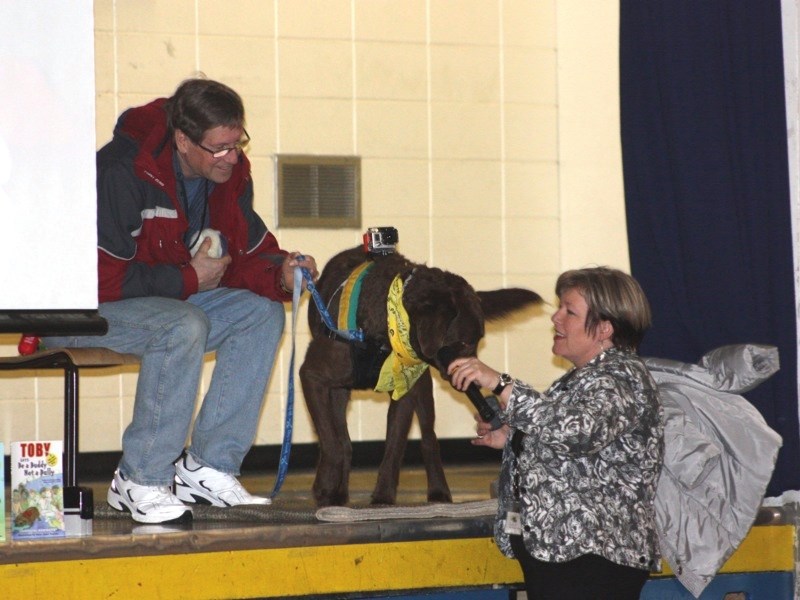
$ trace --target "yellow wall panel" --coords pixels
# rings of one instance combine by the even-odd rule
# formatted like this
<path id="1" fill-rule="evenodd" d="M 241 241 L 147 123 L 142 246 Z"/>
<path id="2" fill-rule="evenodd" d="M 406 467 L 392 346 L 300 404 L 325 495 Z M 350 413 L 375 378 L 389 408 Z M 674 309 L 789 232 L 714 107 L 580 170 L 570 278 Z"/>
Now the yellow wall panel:
<path id="1" fill-rule="evenodd" d="M 555 276 L 564 268 L 589 263 L 627 264 L 617 117 L 617 2 L 613 0 L 502 0 L 233 0 L 223 3 L 206 0 L 95 0 L 97 146 L 109 141 L 114 123 L 123 110 L 171 93 L 181 80 L 201 72 L 230 84 L 244 95 L 258 211 L 285 247 L 314 253 L 321 264 L 338 251 L 359 242 L 361 230 L 289 230 L 276 227 L 273 164 L 274 153 L 357 154 L 362 157 L 362 206 L 364 225 L 395 225 L 400 231 L 400 249 L 412 259 L 457 271 L 479 287 L 523 284 L 549 296 Z M 57 435 L 62 425 L 59 377 L 22 373 L 0 378 L 3 442 L 13 438 Z M 119 433 L 130 420 L 138 369 L 131 367 L 81 378 L 81 392 L 93 408 L 81 414 L 82 450 L 119 451 Z M 547 384 L 555 375 L 550 358 L 550 317 L 543 313 L 528 318 L 524 331 L 498 326 L 481 348 L 504 370 L 522 369 L 536 383 Z M 289 327 L 269 389 L 259 429 L 259 443 L 279 443 L 290 347 Z M 384 428 L 385 408 L 378 400 L 365 400 L 350 415 L 354 440 L 379 438 Z M 469 435 L 472 408 L 451 396 L 439 393 L 437 411 L 447 435 Z M 298 385 L 295 440 L 300 443 L 314 440 Z M 307 336 L 304 298 L 296 363 L 302 362 Z M 7 355 L 17 352 L 12 335 L 1 350 Z M 99 405 L 108 413 L 93 419 Z M 213 362 L 206 364 L 205 388 Z"/>
<path id="2" fill-rule="evenodd" d="M 426 22 L 427 0 L 371 0 L 367 2 L 355 2 L 355 34 L 358 39 L 367 40 L 375 40 L 408 43 L 424 43 L 426 39 Z"/>

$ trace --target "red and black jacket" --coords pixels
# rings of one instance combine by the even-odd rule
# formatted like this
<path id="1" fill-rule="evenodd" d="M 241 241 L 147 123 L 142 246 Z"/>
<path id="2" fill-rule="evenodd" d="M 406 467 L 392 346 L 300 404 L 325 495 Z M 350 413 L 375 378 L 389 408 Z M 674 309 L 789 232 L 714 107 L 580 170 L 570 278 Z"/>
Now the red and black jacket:
<path id="1" fill-rule="evenodd" d="M 183 240 L 189 224 L 178 197 L 173 164 L 174 142 L 166 127 L 165 99 L 158 99 L 144 106 L 127 110 L 120 117 L 115 128 L 113 140 L 97 152 L 99 302 L 106 302 L 145 296 L 160 296 L 184 299 L 198 291 L 197 275 L 190 265 L 191 255 Z M 253 209 L 253 187 L 248 158 L 242 154 L 229 180 L 222 184 L 216 184 L 209 198 L 209 224 L 225 236 L 229 253 L 232 258 L 220 285 L 224 287 L 243 288 L 272 299 L 283 301 L 291 299 L 280 287 L 281 266 L 287 254 Z"/>

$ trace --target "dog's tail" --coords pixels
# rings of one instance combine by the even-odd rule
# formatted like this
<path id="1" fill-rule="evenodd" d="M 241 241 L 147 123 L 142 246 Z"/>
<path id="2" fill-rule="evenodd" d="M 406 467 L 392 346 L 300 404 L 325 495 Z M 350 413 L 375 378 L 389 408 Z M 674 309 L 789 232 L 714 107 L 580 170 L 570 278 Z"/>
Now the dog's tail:
<path id="1" fill-rule="evenodd" d="M 509 288 L 500 290 L 484 291 L 478 291 L 477 294 L 481 301 L 481 304 L 485 319 L 490 321 L 502 318 L 508 316 L 518 310 L 543 304 L 544 302 L 543 298 L 534 291 L 522 288 Z"/>

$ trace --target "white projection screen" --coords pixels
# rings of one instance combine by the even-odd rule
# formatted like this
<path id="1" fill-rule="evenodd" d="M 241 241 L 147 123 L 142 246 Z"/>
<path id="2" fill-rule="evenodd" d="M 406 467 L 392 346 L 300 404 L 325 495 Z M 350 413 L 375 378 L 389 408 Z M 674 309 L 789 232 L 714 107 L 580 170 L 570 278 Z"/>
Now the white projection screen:
<path id="1" fill-rule="evenodd" d="M 88 0 L 22 2 L 18 0 L 0 0 L 0 261 L 2 272 L 0 283 L 0 311 L 22 310 L 97 309 L 97 254 L 95 168 L 95 102 L 93 4 Z"/>

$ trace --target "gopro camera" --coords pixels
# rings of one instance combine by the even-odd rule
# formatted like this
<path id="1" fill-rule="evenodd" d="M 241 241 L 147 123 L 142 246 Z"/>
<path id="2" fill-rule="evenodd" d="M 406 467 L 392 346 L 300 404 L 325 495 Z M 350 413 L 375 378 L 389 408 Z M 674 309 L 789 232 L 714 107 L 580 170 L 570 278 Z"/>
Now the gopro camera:
<path id="1" fill-rule="evenodd" d="M 398 242 L 398 232 L 396 228 L 392 227 L 369 227 L 363 237 L 365 252 L 372 254 L 385 255 L 394 253 Z"/>

